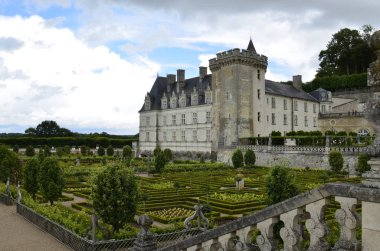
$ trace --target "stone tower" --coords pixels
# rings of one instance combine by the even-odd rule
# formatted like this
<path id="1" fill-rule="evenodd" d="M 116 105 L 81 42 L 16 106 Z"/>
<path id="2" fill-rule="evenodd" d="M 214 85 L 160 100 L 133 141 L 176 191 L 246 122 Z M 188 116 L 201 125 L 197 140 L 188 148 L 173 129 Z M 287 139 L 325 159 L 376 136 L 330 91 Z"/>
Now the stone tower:
<path id="1" fill-rule="evenodd" d="M 216 54 L 217 57 L 210 60 L 209 65 L 212 75 L 213 109 L 212 107 L 213 120 L 212 143 L 213 141 L 212 150 L 217 151 L 218 148 L 229 147 L 236 145 L 239 139 L 258 135 L 256 133 L 259 121 L 264 119 L 263 109 L 265 96 L 265 74 L 267 67 L 267 56 L 257 54 L 251 39 L 246 50 L 234 49 Z"/>

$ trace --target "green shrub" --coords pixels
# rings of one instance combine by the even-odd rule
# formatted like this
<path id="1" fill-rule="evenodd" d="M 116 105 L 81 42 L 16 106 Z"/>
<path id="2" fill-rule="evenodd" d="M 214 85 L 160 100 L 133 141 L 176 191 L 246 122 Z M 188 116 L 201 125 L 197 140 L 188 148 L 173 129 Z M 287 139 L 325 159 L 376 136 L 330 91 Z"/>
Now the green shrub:
<path id="1" fill-rule="evenodd" d="M 107 152 L 107 156 L 113 156 L 114 154 L 114 150 L 112 146 L 110 146 L 112 145 L 108 146 L 106 152 Z"/>
<path id="2" fill-rule="evenodd" d="M 360 154 L 358 158 L 358 164 L 357 171 L 358 171 L 360 175 L 367 171 L 369 171 L 371 168 L 371 166 L 367 163 L 370 158 L 367 154 Z"/>
<path id="3" fill-rule="evenodd" d="M 24 187 L 27 192 L 31 195 L 33 199 L 35 199 L 35 195 L 37 192 L 39 187 L 38 178 L 39 168 L 40 164 L 38 160 L 36 158 L 32 158 L 34 159 L 31 159 L 27 162 L 24 174 Z"/>
<path id="4" fill-rule="evenodd" d="M 61 195 L 64 187 L 64 180 L 63 171 L 60 167 L 56 158 L 50 157 L 46 157 L 41 164 L 38 176 L 38 181 L 40 186 L 40 190 L 43 197 L 53 205 L 53 202 L 58 199 Z"/>
<path id="5" fill-rule="evenodd" d="M 154 149 L 153 154 L 156 158 L 160 152 L 161 153 L 162 152 L 160 147 L 158 146 Z"/>
<path id="6" fill-rule="evenodd" d="M 95 179 L 92 192 L 93 198 L 93 206 L 97 214 L 108 224 L 112 225 L 114 232 L 118 232 L 127 222 L 131 222 L 134 218 L 136 211 L 138 196 L 138 191 L 136 178 L 132 170 L 119 164 L 115 165 L 107 166 Z"/>
<path id="7" fill-rule="evenodd" d="M 98 156 L 104 156 L 105 155 L 105 151 L 104 147 L 100 146 L 99 145 L 97 152 Z"/>
<path id="8" fill-rule="evenodd" d="M 131 146 L 127 145 L 123 147 L 123 150 L 122 154 L 123 158 L 131 158 L 132 156 L 132 150 Z"/>
<path id="9" fill-rule="evenodd" d="M 244 161 L 246 166 L 251 167 L 253 167 L 255 163 L 256 159 L 255 153 L 252 151 L 254 150 L 248 149 L 245 154 L 244 157 Z"/>
<path id="10" fill-rule="evenodd" d="M 25 155 L 29 157 L 31 157 L 35 155 L 35 150 L 33 146 L 30 145 L 26 147 Z"/>
<path id="11" fill-rule="evenodd" d="M 334 174 L 337 174 L 341 172 L 343 168 L 343 164 L 344 162 L 343 157 L 341 153 L 337 151 L 331 151 L 329 154 L 329 163 L 331 170 Z"/>
<path id="12" fill-rule="evenodd" d="M 267 196 L 269 204 L 274 204 L 297 195 L 299 191 L 295 185 L 294 177 L 290 175 L 287 168 L 280 166 L 275 166 L 271 171 L 270 175 L 266 182 Z"/>
<path id="13" fill-rule="evenodd" d="M 171 161 L 172 159 L 172 151 L 170 149 L 166 148 L 166 150 L 165 148 L 163 152 L 165 159 L 165 160 L 167 163 Z"/>
<path id="14" fill-rule="evenodd" d="M 235 150 L 232 157 L 232 161 L 233 165 L 235 168 L 239 168 L 243 166 L 243 155 L 240 149 L 236 149 L 238 150 Z"/>
<path id="15" fill-rule="evenodd" d="M 156 157 L 155 160 L 155 171 L 158 173 L 162 173 L 165 167 L 166 162 L 165 158 L 164 153 L 160 151 L 161 152 L 158 152 Z"/>

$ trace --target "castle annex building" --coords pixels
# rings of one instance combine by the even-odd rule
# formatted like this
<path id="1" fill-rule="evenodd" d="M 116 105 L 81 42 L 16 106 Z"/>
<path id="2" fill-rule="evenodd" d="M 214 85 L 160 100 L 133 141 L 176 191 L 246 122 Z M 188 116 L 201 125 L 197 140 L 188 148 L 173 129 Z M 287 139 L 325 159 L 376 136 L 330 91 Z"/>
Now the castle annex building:
<path id="1" fill-rule="evenodd" d="M 273 131 L 279 131 L 283 133 L 291 131 L 311 131 L 318 130 L 318 116 L 321 109 L 325 114 L 331 110 L 331 93 L 321 91 L 312 95 L 303 91 L 301 76 L 293 76 L 293 85 L 279 83 L 264 79 L 268 63 L 267 57 L 257 53 L 251 39 L 246 50 L 234 49 L 219 53 L 208 62 L 212 74 L 207 74 L 207 67 L 199 67 L 199 77 L 185 79 L 185 70 L 177 70 L 177 75 L 169 74 L 165 77 L 158 77 L 150 90 L 145 97 L 144 105 L 139 112 L 140 116 L 139 141 L 140 152 L 151 152 L 158 144 L 162 149 L 169 148 L 174 151 L 186 151 L 207 152 L 216 151 L 220 148 L 236 146 L 239 139 L 255 136 L 267 136 Z"/>

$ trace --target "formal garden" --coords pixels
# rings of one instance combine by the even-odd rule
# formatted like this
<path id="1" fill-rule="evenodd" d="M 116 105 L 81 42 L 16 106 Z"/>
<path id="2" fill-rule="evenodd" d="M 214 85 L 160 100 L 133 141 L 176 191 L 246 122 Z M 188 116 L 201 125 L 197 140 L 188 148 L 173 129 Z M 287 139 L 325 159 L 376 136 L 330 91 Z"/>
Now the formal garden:
<path id="1" fill-rule="evenodd" d="M 341 182 L 360 183 L 361 177 L 351 177 L 341 172 L 343 163 L 340 163 L 341 153 L 332 158 L 331 170 L 299 169 L 288 167 L 285 160 L 282 167 L 260 167 L 254 165 L 255 155 L 251 150 L 244 154 L 237 150 L 232 158 L 235 167 L 212 161 L 171 160 L 171 151 L 157 149 L 152 157 L 140 158 L 131 158 L 131 148 L 126 146 L 124 154 L 119 157 L 111 156 L 87 156 L 79 154 L 69 154 L 61 157 L 53 156 L 42 150 L 34 156 L 19 155 L 1 146 L 1 177 L 0 190 L 3 194 L 6 188 L 5 180 L 10 177 L 12 197 L 16 198 L 16 183 L 21 180 L 22 203 L 33 210 L 85 238 L 91 224 L 90 217 L 95 212 L 101 219 L 100 224 L 111 231 L 113 239 L 131 238 L 136 236 L 139 230 L 135 220 L 137 215 L 149 215 L 154 221 L 151 231 L 157 234 L 184 230 L 184 220 L 194 213 L 194 206 L 199 203 L 203 205 L 204 214 L 210 220 L 210 227 L 216 227 L 232 220 L 257 211 L 269 205 L 330 182 Z M 333 202 L 328 208 L 326 218 L 333 230 L 334 214 L 339 205 Z M 98 239 L 107 239 L 105 233 L 100 231 L 96 234 Z M 361 156 L 363 170 L 367 170 L 366 157 Z M 337 233 L 332 238 L 337 238 Z"/>

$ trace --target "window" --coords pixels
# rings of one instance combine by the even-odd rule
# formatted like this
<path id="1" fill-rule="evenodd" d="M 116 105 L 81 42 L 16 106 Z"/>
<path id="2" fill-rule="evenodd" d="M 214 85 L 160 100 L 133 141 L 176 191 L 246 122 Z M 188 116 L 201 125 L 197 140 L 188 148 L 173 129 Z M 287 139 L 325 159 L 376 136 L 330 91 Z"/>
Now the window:
<path id="1" fill-rule="evenodd" d="M 275 118 L 275 113 L 272 113 L 272 125 L 276 125 Z"/>
<path id="2" fill-rule="evenodd" d="M 298 116 L 296 115 L 294 115 L 294 125 L 297 126 L 298 126 Z"/>
<path id="3" fill-rule="evenodd" d="M 257 91 L 257 98 L 260 99 L 261 97 L 261 92 L 259 88 Z"/>
<path id="4" fill-rule="evenodd" d="M 167 141 L 167 133 L 165 130 L 163 133 L 163 141 Z"/>
<path id="5" fill-rule="evenodd" d="M 211 122 L 211 112 L 206 112 L 206 122 L 209 123 Z"/>
<path id="6" fill-rule="evenodd" d="M 176 115 L 172 115 L 172 125 L 176 125 Z"/>
<path id="7" fill-rule="evenodd" d="M 260 76 L 261 78 L 260 74 L 260 70 L 257 70 L 257 77 L 260 81 Z"/>
<path id="8" fill-rule="evenodd" d="M 181 131 L 181 141 L 184 142 L 186 141 L 186 136 L 185 131 Z"/>
<path id="9" fill-rule="evenodd" d="M 167 109 L 167 99 L 165 98 L 163 99 L 162 100 L 162 104 L 161 108 L 163 109 Z"/>
<path id="10" fill-rule="evenodd" d="M 298 103 L 296 99 L 294 102 L 294 111 L 298 111 Z"/>
<path id="11" fill-rule="evenodd" d="M 284 99 L 284 110 L 287 110 L 287 101 L 288 100 Z"/>
<path id="12" fill-rule="evenodd" d="M 176 141 L 176 132 L 174 132 L 176 131 L 172 132 L 172 141 Z"/>
<path id="13" fill-rule="evenodd" d="M 271 104 L 272 108 L 276 108 L 275 97 L 272 97 L 271 100 Z"/>
<path id="14" fill-rule="evenodd" d="M 193 130 L 193 141 L 196 142 L 197 140 L 197 131 L 195 130 Z"/>
<path id="15" fill-rule="evenodd" d="M 304 112 L 308 112 L 308 107 L 307 102 L 304 102 Z"/>
<path id="16" fill-rule="evenodd" d="M 269 115 L 267 115 L 267 123 L 269 123 Z"/>
<path id="17" fill-rule="evenodd" d="M 183 126 L 184 124 L 185 126 L 186 122 L 185 114 L 181 114 L 181 122 Z"/>
<path id="18" fill-rule="evenodd" d="M 306 127 L 308 127 L 308 119 L 306 115 L 304 118 L 305 122 L 304 120 L 305 126 Z"/>
<path id="19" fill-rule="evenodd" d="M 150 141 L 150 133 L 148 132 L 146 132 L 146 141 Z"/>
<path id="20" fill-rule="evenodd" d="M 316 121 L 317 121 L 315 116 L 313 119 L 313 126 L 316 127 L 317 127 L 316 123 L 317 125 Z"/>
<path id="21" fill-rule="evenodd" d="M 269 98 L 267 98 L 267 103 L 269 106 Z"/>
<path id="22" fill-rule="evenodd" d="M 316 113 L 316 104 L 313 104 L 313 113 Z"/>
<path id="23" fill-rule="evenodd" d="M 197 113 L 193 113 L 193 124 L 197 124 Z"/>
<path id="24" fill-rule="evenodd" d="M 257 115 L 258 121 L 259 123 L 261 119 L 261 113 L 259 111 Z"/>
<path id="25" fill-rule="evenodd" d="M 206 130 L 206 140 L 209 141 L 211 140 L 211 131 L 210 130 Z"/>
<path id="26" fill-rule="evenodd" d="M 324 105 L 322 105 L 322 110 L 321 108 L 323 114 L 324 113 L 326 112 L 326 106 Z"/>
<path id="27" fill-rule="evenodd" d="M 285 125 L 287 125 L 287 116 L 285 113 L 283 119 L 284 120 L 283 123 Z"/>
<path id="28" fill-rule="evenodd" d="M 150 126 L 150 117 L 146 117 L 146 126 Z"/>
<path id="29" fill-rule="evenodd" d="M 163 125 L 165 125 L 166 127 L 167 123 L 166 116 L 163 116 Z"/>

